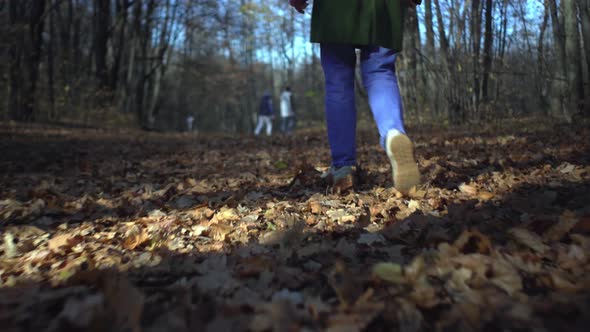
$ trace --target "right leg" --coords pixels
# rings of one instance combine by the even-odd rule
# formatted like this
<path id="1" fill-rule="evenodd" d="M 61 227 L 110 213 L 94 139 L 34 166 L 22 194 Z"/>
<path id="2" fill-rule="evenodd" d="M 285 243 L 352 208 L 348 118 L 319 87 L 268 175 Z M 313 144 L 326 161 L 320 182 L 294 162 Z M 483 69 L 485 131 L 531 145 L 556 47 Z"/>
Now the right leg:
<path id="1" fill-rule="evenodd" d="M 381 144 L 385 149 L 392 165 L 393 182 L 396 189 L 403 193 L 407 193 L 420 182 L 420 175 L 414 155 L 414 147 L 412 142 L 405 134 L 401 96 L 399 90 L 395 69 L 396 55 L 394 51 L 378 46 L 368 46 L 362 48 L 362 54 L 361 58 L 362 64 L 363 81 L 369 97 L 369 101 L 380 135 Z"/>
<path id="2" fill-rule="evenodd" d="M 287 130 L 288 134 L 292 134 L 294 130 L 295 126 L 295 116 L 289 116 L 288 119 L 287 126 Z"/>
<path id="3" fill-rule="evenodd" d="M 263 116 L 258 115 L 257 125 L 255 129 L 254 133 L 257 137 L 259 135 L 261 130 L 262 130 L 263 122 Z"/>
<path id="4" fill-rule="evenodd" d="M 280 129 L 283 134 L 287 134 L 288 130 L 288 117 L 281 117 L 281 125 Z"/>
<path id="5" fill-rule="evenodd" d="M 325 109 L 329 143 L 331 148 L 332 162 L 333 167 L 351 166 L 356 164 L 356 115 L 354 81 L 356 58 L 355 48 L 351 45 L 339 44 L 321 44 L 321 61 L 325 77 Z"/>
<path id="6" fill-rule="evenodd" d="M 266 128 L 266 132 L 267 136 L 271 136 L 272 132 L 272 126 L 273 126 L 272 122 L 272 118 L 269 116 L 265 116 Z"/>

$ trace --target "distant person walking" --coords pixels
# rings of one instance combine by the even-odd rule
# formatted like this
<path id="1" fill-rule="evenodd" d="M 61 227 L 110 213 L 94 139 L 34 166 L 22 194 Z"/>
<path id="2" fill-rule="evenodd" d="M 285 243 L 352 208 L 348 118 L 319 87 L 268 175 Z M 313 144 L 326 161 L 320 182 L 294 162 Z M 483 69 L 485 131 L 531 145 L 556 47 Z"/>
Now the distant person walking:
<path id="1" fill-rule="evenodd" d="M 281 126 L 281 130 L 284 134 L 288 135 L 292 134 L 295 127 L 295 115 L 293 107 L 293 96 L 291 90 L 288 85 L 281 94 L 280 99 L 280 104 Z"/>
<path id="2" fill-rule="evenodd" d="M 258 122 L 254 133 L 257 137 L 261 132 L 263 125 L 266 129 L 266 135 L 269 136 L 272 134 L 272 128 L 273 126 L 272 121 L 274 117 L 274 112 L 272 102 L 272 97 L 270 92 L 266 91 L 263 96 L 260 102 L 258 116 Z"/>
<path id="3" fill-rule="evenodd" d="M 194 118 L 195 117 L 191 114 L 187 116 L 186 120 L 187 130 L 188 132 L 192 132 L 193 130 Z"/>
<path id="4" fill-rule="evenodd" d="M 413 187 L 419 184 L 420 176 L 414 154 L 414 145 L 406 133 L 403 120 L 402 100 L 397 80 L 395 63 L 398 53 L 402 48 L 404 17 L 407 10 L 421 3 L 421 0 L 314 0 L 313 5 L 311 27 L 311 41 L 320 44 L 321 62 L 325 78 L 325 108 L 328 136 L 332 159 L 332 166 L 325 176 L 335 187 L 347 189 L 352 186 L 354 179 L 354 168 L 357 164 L 356 143 L 355 69 L 357 61 L 356 49 L 360 49 L 360 64 L 363 83 L 367 92 L 370 106 L 379 132 L 380 142 L 391 162 L 394 187 L 402 192 L 407 192 Z M 290 0 L 290 4 L 302 14 L 308 5 L 308 0 Z"/>

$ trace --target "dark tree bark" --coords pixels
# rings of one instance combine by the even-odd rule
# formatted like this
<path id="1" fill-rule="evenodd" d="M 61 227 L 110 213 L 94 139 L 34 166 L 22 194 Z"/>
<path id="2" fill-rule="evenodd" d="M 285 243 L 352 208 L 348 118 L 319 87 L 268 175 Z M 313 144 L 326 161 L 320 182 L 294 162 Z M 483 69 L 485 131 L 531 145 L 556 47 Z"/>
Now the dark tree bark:
<path id="1" fill-rule="evenodd" d="M 549 6 L 552 24 L 553 40 L 556 49 L 557 61 L 557 79 L 553 81 L 554 98 L 552 104 L 552 109 L 560 114 L 565 114 L 566 119 L 569 118 L 564 102 L 566 86 L 564 83 L 567 76 L 567 67 L 565 61 L 565 35 L 563 27 L 563 22 L 558 14 L 558 9 L 556 0 L 549 0 L 545 3 Z"/>
<path id="2" fill-rule="evenodd" d="M 12 32 L 10 50 L 9 91 L 9 108 L 12 120 L 29 121 L 34 120 L 36 104 L 37 86 L 39 78 L 39 67 L 42 56 L 42 37 L 44 22 L 45 0 L 33 0 L 29 3 L 24 1 L 10 0 L 9 7 L 9 22 Z"/>
<path id="3" fill-rule="evenodd" d="M 109 86 L 112 91 L 117 91 L 121 66 L 126 43 L 126 33 L 128 18 L 128 10 L 132 3 L 127 0 L 116 0 L 116 28 L 118 32 L 117 42 L 114 48 L 114 54 L 113 65 L 111 69 Z"/>
<path id="4" fill-rule="evenodd" d="M 11 119 L 16 120 L 20 119 L 23 107 L 22 96 L 23 83 L 22 76 L 24 73 L 21 72 L 23 47 L 23 38 L 21 38 L 24 28 L 23 16 L 24 16 L 23 10 L 24 11 L 22 2 L 18 0 L 9 0 L 9 7 L 10 42 L 9 51 L 9 80 L 8 105 L 9 115 Z"/>
<path id="5" fill-rule="evenodd" d="M 55 100 L 54 77 L 54 51 L 55 37 L 54 18 L 55 6 L 54 0 L 51 0 L 49 8 L 49 39 L 47 45 L 47 82 L 48 86 L 47 90 L 49 102 L 49 118 L 53 120 L 56 116 L 55 111 Z"/>
<path id="6" fill-rule="evenodd" d="M 480 63 L 481 41 L 481 0 L 472 0 L 471 17 L 470 35 L 472 39 L 472 47 L 473 77 L 473 88 L 472 101 L 476 110 L 478 109 L 480 94 Z"/>
<path id="7" fill-rule="evenodd" d="M 576 114 L 583 98 L 583 89 L 581 73 L 581 51 L 579 29 L 577 14 L 577 6 L 576 1 L 573 0 L 569 1 L 562 1 L 564 16 L 565 46 L 565 55 L 568 60 L 567 63 L 567 73 L 569 96 L 569 114 L 572 115 Z"/>
<path id="8" fill-rule="evenodd" d="M 111 0 L 95 0 L 95 6 L 94 10 L 95 22 L 94 50 L 95 56 L 95 74 L 100 88 L 106 88 L 109 82 L 108 75 L 108 71 L 106 58 L 107 54 L 107 46 L 110 36 Z"/>
<path id="9" fill-rule="evenodd" d="M 488 102 L 488 94 L 489 90 L 488 85 L 492 63 L 493 29 L 493 5 L 492 0 L 486 0 L 485 11 L 485 23 L 484 46 L 483 71 L 482 84 L 482 99 L 484 102 Z"/>
<path id="10" fill-rule="evenodd" d="M 586 88 L 585 93 L 585 98 L 584 109 L 587 115 L 590 115 L 590 0 L 578 0 L 579 4 L 579 8 L 582 27 L 582 31 L 585 57 L 586 63 L 586 80 L 585 84 Z"/>

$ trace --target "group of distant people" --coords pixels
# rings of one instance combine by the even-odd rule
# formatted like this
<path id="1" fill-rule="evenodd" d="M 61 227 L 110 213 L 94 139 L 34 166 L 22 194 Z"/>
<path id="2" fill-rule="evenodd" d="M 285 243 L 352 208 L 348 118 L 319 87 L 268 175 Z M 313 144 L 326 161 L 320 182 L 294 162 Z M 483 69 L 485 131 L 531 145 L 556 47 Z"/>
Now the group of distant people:
<path id="1" fill-rule="evenodd" d="M 280 97 L 280 131 L 286 135 L 291 135 L 295 128 L 296 120 L 293 103 L 293 95 L 289 86 L 287 86 L 282 90 Z M 256 136 L 260 135 L 263 128 L 266 130 L 266 135 L 268 136 L 272 135 L 274 115 L 273 98 L 270 91 L 266 90 L 264 93 L 259 106 L 257 125 L 254 132 Z M 195 128 L 194 124 L 195 118 L 192 114 L 188 114 L 185 119 L 187 132 L 193 132 Z"/>
<path id="2" fill-rule="evenodd" d="M 293 104 L 293 95 L 289 86 L 286 86 L 281 93 L 279 105 L 280 105 L 280 129 L 283 134 L 287 135 L 291 135 L 295 129 L 296 119 Z M 257 124 L 254 133 L 257 137 L 259 135 L 264 127 L 267 136 L 272 135 L 274 115 L 273 98 L 270 91 L 266 91 L 260 101 Z"/>

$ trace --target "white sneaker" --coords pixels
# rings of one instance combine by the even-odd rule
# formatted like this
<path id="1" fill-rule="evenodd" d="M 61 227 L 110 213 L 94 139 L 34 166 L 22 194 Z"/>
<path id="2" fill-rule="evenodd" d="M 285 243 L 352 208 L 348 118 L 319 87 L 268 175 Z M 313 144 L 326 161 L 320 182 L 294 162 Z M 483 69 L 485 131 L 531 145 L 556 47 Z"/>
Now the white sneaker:
<path id="1" fill-rule="evenodd" d="M 420 175 L 414 155 L 414 145 L 408 136 L 395 129 L 393 129 L 388 132 L 386 139 L 386 151 L 391 163 L 394 186 L 399 192 L 406 194 L 414 187 L 420 183 Z"/>

